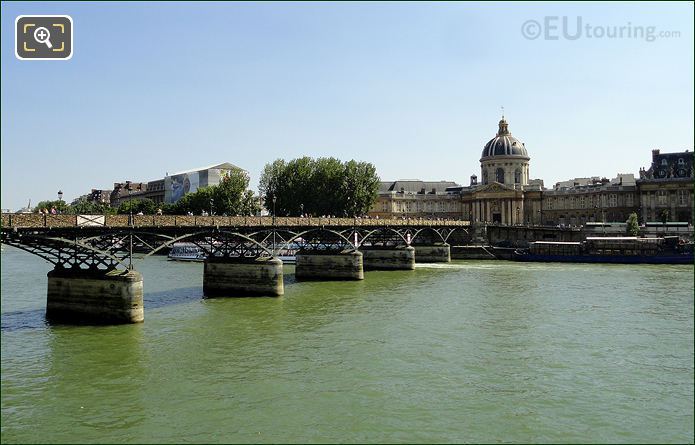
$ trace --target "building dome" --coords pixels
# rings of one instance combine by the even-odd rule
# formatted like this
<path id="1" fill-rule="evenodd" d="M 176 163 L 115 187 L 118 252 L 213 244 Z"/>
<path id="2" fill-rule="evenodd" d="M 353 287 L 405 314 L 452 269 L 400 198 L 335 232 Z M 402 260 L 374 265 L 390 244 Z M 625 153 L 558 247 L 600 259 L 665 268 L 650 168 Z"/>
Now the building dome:
<path id="1" fill-rule="evenodd" d="M 523 143 L 511 135 L 511 134 L 508 130 L 508 124 L 503 116 L 499 123 L 499 129 L 497 135 L 486 144 L 483 150 L 481 160 L 496 157 L 516 157 L 530 159 Z"/>
<path id="2" fill-rule="evenodd" d="M 496 136 L 485 145 L 480 161 L 481 165 L 482 184 L 486 185 L 495 182 L 517 189 L 521 189 L 528 184 L 530 158 L 523 143 L 512 136 L 508 129 L 508 124 L 503 115 L 499 123 L 499 129 Z"/>

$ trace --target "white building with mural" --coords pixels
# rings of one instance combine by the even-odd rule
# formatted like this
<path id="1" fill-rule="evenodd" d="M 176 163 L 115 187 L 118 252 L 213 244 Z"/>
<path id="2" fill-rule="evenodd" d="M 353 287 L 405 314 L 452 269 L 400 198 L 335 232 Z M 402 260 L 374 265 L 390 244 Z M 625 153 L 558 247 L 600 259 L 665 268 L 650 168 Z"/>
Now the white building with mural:
<path id="1" fill-rule="evenodd" d="M 233 170 L 244 170 L 230 163 L 223 163 L 181 172 L 165 176 L 164 181 L 164 203 L 174 203 L 181 199 L 185 194 L 195 192 L 200 188 L 219 184 L 221 180 Z"/>

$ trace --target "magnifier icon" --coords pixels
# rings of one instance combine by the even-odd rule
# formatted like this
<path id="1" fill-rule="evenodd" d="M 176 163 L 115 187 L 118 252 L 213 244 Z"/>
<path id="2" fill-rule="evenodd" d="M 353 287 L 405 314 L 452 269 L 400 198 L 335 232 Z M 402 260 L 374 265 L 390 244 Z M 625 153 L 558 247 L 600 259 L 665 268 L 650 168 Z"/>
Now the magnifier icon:
<path id="1" fill-rule="evenodd" d="M 47 28 L 43 27 L 38 27 L 34 32 L 34 36 L 35 40 L 39 43 L 45 43 L 49 49 L 52 48 L 52 45 L 49 39 L 50 39 L 50 33 Z"/>

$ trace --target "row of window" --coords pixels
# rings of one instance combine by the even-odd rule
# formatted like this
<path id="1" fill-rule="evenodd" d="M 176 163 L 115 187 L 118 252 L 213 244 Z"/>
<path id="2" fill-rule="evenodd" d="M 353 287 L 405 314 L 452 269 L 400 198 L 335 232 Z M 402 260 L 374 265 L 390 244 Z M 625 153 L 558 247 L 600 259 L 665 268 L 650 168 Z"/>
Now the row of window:
<path id="1" fill-rule="evenodd" d="M 399 212 L 452 212 L 457 211 L 457 203 L 452 201 L 446 202 L 447 201 L 427 202 L 423 203 L 410 201 L 396 201 L 393 210 L 391 207 L 391 202 L 385 200 L 382 204 L 382 212 L 388 212 L 392 211 Z"/>
<path id="2" fill-rule="evenodd" d="M 497 168 L 495 171 L 495 181 L 504 185 L 505 181 L 505 170 L 502 168 Z M 514 184 L 521 184 L 522 173 L 521 169 L 517 168 L 514 173 Z M 488 171 L 484 169 L 483 174 L 483 184 L 488 184 Z"/>
<path id="3" fill-rule="evenodd" d="M 688 205 L 690 201 L 690 192 L 687 190 L 677 190 L 677 201 L 678 205 Z M 660 205 L 669 205 L 669 192 L 666 190 L 658 190 L 656 194 L 657 204 Z"/>
<path id="4" fill-rule="evenodd" d="M 569 196 L 561 197 L 549 197 L 544 200 L 543 205 L 545 209 L 550 210 L 573 209 L 588 209 L 618 207 L 619 203 L 618 194 L 614 194 Z M 392 210 L 390 201 L 382 201 L 382 212 L 394 211 L 399 212 L 413 212 L 456 211 L 457 206 L 455 201 L 450 200 L 448 201 L 427 201 L 423 202 L 411 201 L 394 201 L 395 209 Z M 677 205 L 684 206 L 690 203 L 691 198 L 689 190 L 677 190 Z M 658 190 L 656 193 L 656 201 L 657 205 L 669 205 L 669 191 L 665 190 Z M 623 194 L 622 205 L 628 207 L 634 206 L 634 194 Z"/>
<path id="5" fill-rule="evenodd" d="M 666 158 L 662 159 L 661 164 L 663 166 L 667 166 L 668 164 L 668 162 Z M 683 158 L 679 158 L 678 161 L 678 165 L 685 165 L 685 162 Z"/>
<path id="6" fill-rule="evenodd" d="M 553 197 L 548 197 L 544 202 L 544 207 L 549 210 L 556 209 L 594 208 L 597 207 L 618 207 L 619 203 L 618 194 L 584 195 L 575 196 Z M 625 194 L 623 201 L 623 205 L 628 207 L 633 206 L 634 194 Z"/>

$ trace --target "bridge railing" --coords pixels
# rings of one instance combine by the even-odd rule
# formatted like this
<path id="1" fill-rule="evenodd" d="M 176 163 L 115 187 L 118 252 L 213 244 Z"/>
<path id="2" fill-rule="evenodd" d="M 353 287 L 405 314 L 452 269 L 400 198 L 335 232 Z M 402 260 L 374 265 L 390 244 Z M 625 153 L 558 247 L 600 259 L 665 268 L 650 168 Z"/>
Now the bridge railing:
<path id="1" fill-rule="evenodd" d="M 129 227 L 131 222 L 131 215 L 74 215 L 30 214 L 12 214 L 2 213 L 1 218 L 2 228 L 51 228 L 92 226 L 115 227 Z M 245 226 L 258 227 L 273 227 L 273 218 L 269 216 L 236 216 L 232 217 L 222 216 L 151 215 L 132 215 L 132 222 L 135 227 L 213 227 L 241 227 Z M 367 219 L 359 218 L 288 217 L 275 217 L 275 225 L 279 227 L 333 226 L 338 227 L 349 227 L 354 225 L 360 227 L 407 226 L 434 226 L 438 227 L 449 226 L 469 226 L 469 221 L 447 220 L 432 220 L 420 218 Z"/>

